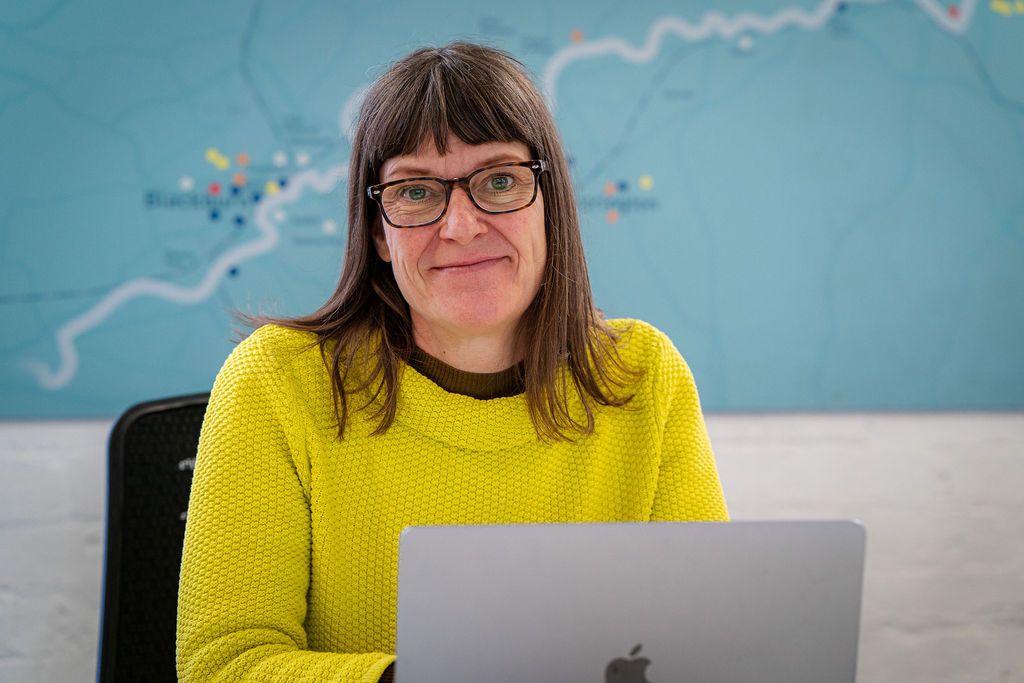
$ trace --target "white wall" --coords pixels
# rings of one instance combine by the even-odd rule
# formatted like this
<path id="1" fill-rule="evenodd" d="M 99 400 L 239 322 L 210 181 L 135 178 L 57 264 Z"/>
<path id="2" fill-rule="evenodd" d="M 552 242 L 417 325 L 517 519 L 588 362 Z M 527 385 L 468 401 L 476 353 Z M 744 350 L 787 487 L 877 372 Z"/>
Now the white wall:
<path id="1" fill-rule="evenodd" d="M 914 681 L 961 683 L 1024 682 L 1024 414 L 893 415 L 712 415 L 707 419 L 734 519 L 859 517 L 866 523 L 868 539 L 859 680 L 863 682 Z M 109 421 L 0 423 L 0 682 L 66 683 L 94 680 L 102 575 L 105 455 Z"/>

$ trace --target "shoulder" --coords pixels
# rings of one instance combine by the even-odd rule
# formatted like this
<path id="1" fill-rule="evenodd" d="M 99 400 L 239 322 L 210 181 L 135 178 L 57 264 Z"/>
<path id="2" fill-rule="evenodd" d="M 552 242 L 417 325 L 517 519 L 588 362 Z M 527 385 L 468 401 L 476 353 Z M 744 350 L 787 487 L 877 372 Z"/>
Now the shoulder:
<path id="1" fill-rule="evenodd" d="M 318 338 L 314 333 L 297 330 L 274 324 L 265 324 L 255 330 L 236 346 L 231 355 L 241 362 L 250 363 L 288 365 L 305 356 L 318 347 Z"/>
<path id="2" fill-rule="evenodd" d="M 296 330 L 273 324 L 265 324 L 254 331 L 237 345 L 232 351 L 221 370 L 221 374 L 229 374 L 267 378 L 299 375 L 324 367 L 317 337 L 314 333 Z"/>
<path id="3" fill-rule="evenodd" d="M 651 324 L 639 319 L 611 319 L 606 321 L 616 336 L 615 347 L 625 362 L 639 368 L 647 368 L 680 364 L 685 365 L 683 358 L 670 338 L 663 332 Z"/>
<path id="4" fill-rule="evenodd" d="M 689 366 L 672 341 L 664 332 L 647 322 L 634 319 L 614 319 L 606 321 L 617 336 L 615 347 L 625 366 L 640 374 L 634 389 L 640 401 L 650 400 L 656 405 L 666 407 L 681 400 L 688 403 L 699 404 L 694 378 Z"/>

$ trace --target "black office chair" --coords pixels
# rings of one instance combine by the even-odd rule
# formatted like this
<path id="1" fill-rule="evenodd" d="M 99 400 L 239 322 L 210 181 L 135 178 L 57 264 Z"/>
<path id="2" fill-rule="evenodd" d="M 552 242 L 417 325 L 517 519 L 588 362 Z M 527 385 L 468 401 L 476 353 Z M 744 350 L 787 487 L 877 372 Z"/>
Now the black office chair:
<path id="1" fill-rule="evenodd" d="M 99 683 L 176 681 L 175 649 L 177 590 L 187 507 L 199 435 L 209 396 L 204 393 L 140 403 L 126 411 L 115 424 L 109 440 L 107 546 L 98 679 Z"/>

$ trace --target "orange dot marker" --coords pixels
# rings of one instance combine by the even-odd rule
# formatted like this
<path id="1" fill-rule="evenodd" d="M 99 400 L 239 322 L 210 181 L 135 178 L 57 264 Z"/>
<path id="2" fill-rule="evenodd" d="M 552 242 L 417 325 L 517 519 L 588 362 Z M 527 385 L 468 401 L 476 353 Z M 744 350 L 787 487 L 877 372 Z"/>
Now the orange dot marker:
<path id="1" fill-rule="evenodd" d="M 244 152 L 242 152 L 237 155 L 236 159 L 237 163 L 241 166 L 246 166 L 250 164 L 250 158 L 248 154 Z"/>
<path id="2" fill-rule="evenodd" d="M 620 216 L 618 211 L 615 209 L 610 209 L 606 215 L 606 219 L 609 224 L 614 224 L 618 222 Z"/>
<path id="3" fill-rule="evenodd" d="M 247 180 L 245 174 L 241 173 L 235 173 L 233 176 L 233 185 L 240 187 L 245 185 Z"/>
<path id="4" fill-rule="evenodd" d="M 570 38 L 571 42 L 575 43 L 579 43 L 583 42 L 584 37 L 581 30 L 573 30 L 570 34 Z"/>
<path id="5" fill-rule="evenodd" d="M 960 10 L 958 5 L 953 4 L 948 7 L 948 13 L 950 17 L 955 19 L 960 16 Z"/>
<path id="6" fill-rule="evenodd" d="M 617 187 L 615 183 L 609 181 L 604 184 L 603 191 L 605 195 L 610 196 L 614 195 L 617 191 Z"/>

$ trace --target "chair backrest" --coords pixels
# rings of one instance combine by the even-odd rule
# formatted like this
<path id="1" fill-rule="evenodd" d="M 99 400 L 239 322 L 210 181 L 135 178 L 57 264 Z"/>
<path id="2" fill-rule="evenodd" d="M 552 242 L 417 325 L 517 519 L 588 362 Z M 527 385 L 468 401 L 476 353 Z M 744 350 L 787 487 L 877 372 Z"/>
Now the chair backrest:
<path id="1" fill-rule="evenodd" d="M 126 411 L 113 427 L 109 441 L 108 500 L 105 578 L 98 678 L 101 683 L 120 681 L 176 681 L 175 648 L 177 591 L 188 500 L 198 442 L 209 394 L 205 393 L 140 403 Z"/>

